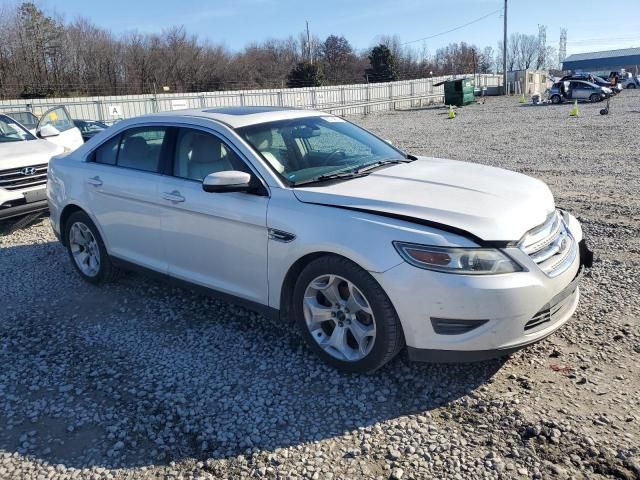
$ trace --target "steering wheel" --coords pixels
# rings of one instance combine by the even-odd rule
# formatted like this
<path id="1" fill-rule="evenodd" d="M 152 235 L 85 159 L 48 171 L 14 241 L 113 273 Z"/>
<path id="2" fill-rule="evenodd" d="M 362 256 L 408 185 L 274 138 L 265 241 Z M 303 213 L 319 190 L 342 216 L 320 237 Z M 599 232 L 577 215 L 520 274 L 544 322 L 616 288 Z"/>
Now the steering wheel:
<path id="1" fill-rule="evenodd" d="M 346 153 L 342 150 L 340 149 L 336 149 L 327 155 L 327 156 L 324 162 L 324 166 L 329 165 L 330 165 L 332 161 L 340 159 L 344 159 L 346 157 Z"/>

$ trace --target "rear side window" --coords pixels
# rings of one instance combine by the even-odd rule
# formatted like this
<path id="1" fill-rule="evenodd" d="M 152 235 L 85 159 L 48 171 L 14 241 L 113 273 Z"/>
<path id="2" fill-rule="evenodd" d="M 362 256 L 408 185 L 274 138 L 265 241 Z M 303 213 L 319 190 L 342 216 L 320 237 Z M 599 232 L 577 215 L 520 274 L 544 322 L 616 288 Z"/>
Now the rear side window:
<path id="1" fill-rule="evenodd" d="M 165 151 L 169 148 L 168 127 L 141 127 L 127 130 L 104 143 L 94 151 L 91 159 L 97 163 L 111 165 L 155 173 L 161 172 L 162 159 Z"/>
<path id="2" fill-rule="evenodd" d="M 161 155 L 166 131 L 165 127 L 144 127 L 125 131 L 121 136 L 120 146 L 117 158 L 117 165 L 122 167 L 136 169 L 151 172 L 159 172 Z"/>

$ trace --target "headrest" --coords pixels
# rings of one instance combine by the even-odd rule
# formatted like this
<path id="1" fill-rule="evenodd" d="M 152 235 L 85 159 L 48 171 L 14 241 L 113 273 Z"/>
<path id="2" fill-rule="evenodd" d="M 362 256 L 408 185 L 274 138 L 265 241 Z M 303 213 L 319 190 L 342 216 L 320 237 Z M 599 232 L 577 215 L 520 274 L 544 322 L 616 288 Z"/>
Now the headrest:
<path id="1" fill-rule="evenodd" d="M 220 142 L 210 135 L 195 135 L 191 143 L 191 156 L 190 163 L 200 163 L 207 164 L 221 160 L 221 146 Z"/>

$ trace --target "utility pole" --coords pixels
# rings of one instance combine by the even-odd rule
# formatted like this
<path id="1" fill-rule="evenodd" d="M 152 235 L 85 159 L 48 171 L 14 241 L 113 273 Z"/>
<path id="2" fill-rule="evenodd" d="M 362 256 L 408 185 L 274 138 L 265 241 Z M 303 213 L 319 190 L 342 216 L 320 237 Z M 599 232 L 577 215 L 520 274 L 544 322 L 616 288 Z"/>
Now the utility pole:
<path id="1" fill-rule="evenodd" d="M 503 94 L 506 95 L 507 93 L 507 6 L 508 0 L 504 0 L 504 16 L 503 49 Z"/>
<path id="2" fill-rule="evenodd" d="M 312 50 L 310 38 L 309 23 L 307 19 L 306 24 L 307 41 L 308 55 L 308 59 L 311 64 L 313 64 Z"/>

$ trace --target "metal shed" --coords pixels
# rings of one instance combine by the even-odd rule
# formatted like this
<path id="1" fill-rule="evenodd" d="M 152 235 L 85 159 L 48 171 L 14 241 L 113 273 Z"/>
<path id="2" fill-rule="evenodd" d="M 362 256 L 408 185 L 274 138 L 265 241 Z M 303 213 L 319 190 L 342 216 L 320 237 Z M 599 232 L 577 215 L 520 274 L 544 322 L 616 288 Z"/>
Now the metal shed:
<path id="1" fill-rule="evenodd" d="M 571 55 L 563 61 L 563 70 L 568 71 L 583 71 L 606 70 L 617 70 L 621 68 L 638 71 L 640 64 L 640 48 L 630 48 L 624 49 L 576 54 Z"/>

